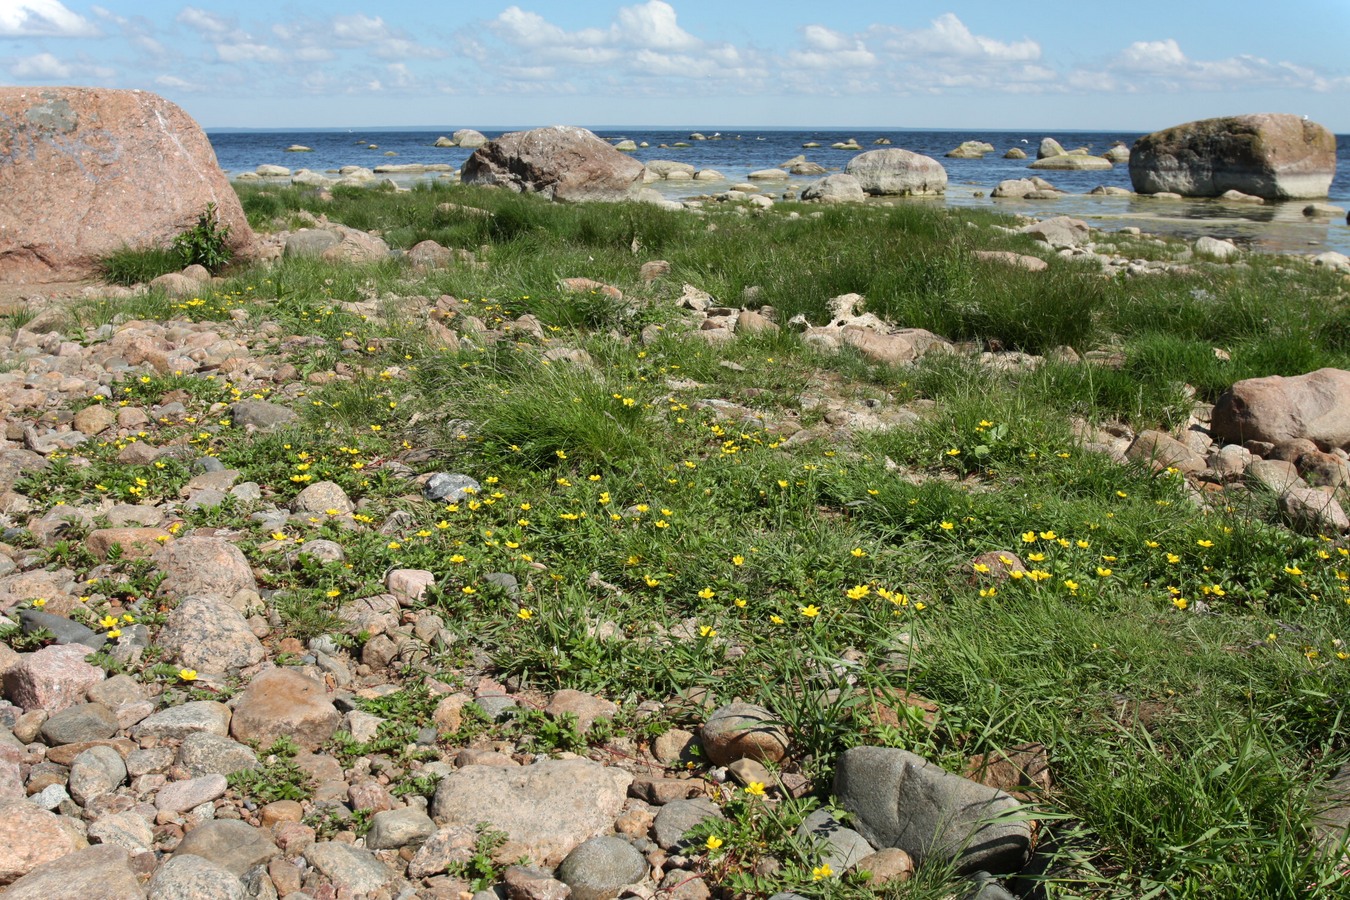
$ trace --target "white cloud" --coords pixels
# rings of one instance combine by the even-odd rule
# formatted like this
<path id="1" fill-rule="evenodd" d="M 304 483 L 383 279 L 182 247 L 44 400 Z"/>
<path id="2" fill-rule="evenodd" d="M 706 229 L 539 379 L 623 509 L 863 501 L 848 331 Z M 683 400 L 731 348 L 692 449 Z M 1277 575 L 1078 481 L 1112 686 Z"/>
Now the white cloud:
<path id="1" fill-rule="evenodd" d="M 100 35 L 97 27 L 82 16 L 70 10 L 59 0 L 0 0 L 0 36 L 15 37 L 94 37 Z"/>
<path id="2" fill-rule="evenodd" d="M 160 75 L 154 79 L 154 83 L 161 88 L 183 92 L 202 92 L 205 88 L 201 85 L 173 75 Z"/>
<path id="3" fill-rule="evenodd" d="M 105 80 L 111 78 L 117 73 L 113 68 L 80 61 L 63 60 L 48 52 L 44 52 L 15 60 L 9 67 L 10 75 L 16 79 L 38 81 Z"/>
<path id="4" fill-rule="evenodd" d="M 655 50 L 696 50 L 702 45 L 701 41 L 678 26 L 675 8 L 661 0 L 650 0 L 645 4 L 621 8 L 611 29 L 615 42 L 624 46 L 640 47 Z"/>
<path id="5" fill-rule="evenodd" d="M 1187 91 L 1231 91 L 1236 85 L 1248 90 L 1285 89 L 1289 90 L 1323 92 L 1350 88 L 1350 76 L 1333 77 L 1291 62 L 1274 61 L 1251 55 L 1241 55 L 1215 60 L 1196 60 L 1187 56 L 1175 38 L 1133 42 L 1112 59 L 1103 75 L 1110 79 L 1115 89 L 1135 93 L 1152 88 L 1170 92 Z"/>
<path id="6" fill-rule="evenodd" d="M 221 43 L 216 45 L 217 54 L 222 61 L 231 63 L 246 62 L 256 62 L 279 63 L 284 61 L 285 57 L 281 50 L 273 46 L 247 41 L 236 43 Z"/>
<path id="7" fill-rule="evenodd" d="M 183 8 L 175 19 L 179 23 L 188 27 L 208 37 L 221 38 L 238 33 L 232 21 L 209 11 L 189 6 Z"/>
<path id="8" fill-rule="evenodd" d="M 946 13 L 934 20 L 928 29 L 909 30 L 893 26 L 874 26 L 874 32 L 884 40 L 884 49 L 894 54 L 907 58 L 913 57 L 989 61 L 1027 61 L 1039 59 L 1042 51 L 1039 43 L 1029 38 L 1013 42 L 1006 42 L 974 34 L 954 13 Z"/>

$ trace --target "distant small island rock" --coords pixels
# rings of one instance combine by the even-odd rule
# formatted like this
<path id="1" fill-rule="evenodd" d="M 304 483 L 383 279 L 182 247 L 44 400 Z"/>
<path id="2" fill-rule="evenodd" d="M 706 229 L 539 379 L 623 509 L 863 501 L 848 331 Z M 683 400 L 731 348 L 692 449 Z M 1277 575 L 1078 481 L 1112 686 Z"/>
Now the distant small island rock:
<path id="1" fill-rule="evenodd" d="M 296 144 L 287 147 L 284 152 L 313 152 L 313 148 L 307 146 Z"/>

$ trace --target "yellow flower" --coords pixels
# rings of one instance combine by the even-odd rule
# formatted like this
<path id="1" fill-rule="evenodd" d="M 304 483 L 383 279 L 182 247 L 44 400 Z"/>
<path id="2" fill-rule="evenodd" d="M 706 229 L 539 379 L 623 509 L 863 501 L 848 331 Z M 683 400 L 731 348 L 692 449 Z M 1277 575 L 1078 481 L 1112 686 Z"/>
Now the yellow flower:
<path id="1" fill-rule="evenodd" d="M 1030 531 L 1022 533 L 1021 538 L 1022 542 L 1027 543 L 1034 543 L 1036 540 L 1036 533 L 1033 531 Z"/>
<path id="2" fill-rule="evenodd" d="M 854 600 L 860 600 L 867 596 L 870 592 L 870 588 L 865 585 L 857 585 L 847 591 L 848 598 Z"/>
<path id="3" fill-rule="evenodd" d="M 851 555 L 856 558 L 864 558 L 867 554 L 863 549 L 859 547 L 854 547 L 850 552 Z"/>
<path id="4" fill-rule="evenodd" d="M 765 786 L 762 782 L 752 781 L 745 786 L 746 793 L 752 796 L 761 797 L 765 795 Z"/>
<path id="5" fill-rule="evenodd" d="M 724 843 L 723 839 L 715 835 L 710 835 L 705 842 L 705 848 L 710 851 L 715 851 L 722 847 Z"/>
<path id="6" fill-rule="evenodd" d="M 1041 553 L 1032 553 L 1027 556 L 1028 561 L 1035 562 L 1041 562 L 1045 560 L 1045 554 Z"/>
<path id="7" fill-rule="evenodd" d="M 957 448 L 953 448 L 946 451 L 946 455 L 953 457 L 961 455 L 961 450 Z"/>
<path id="8" fill-rule="evenodd" d="M 979 574 L 988 574 L 991 570 L 987 564 L 983 563 L 975 563 L 972 567 L 975 572 Z"/>
<path id="9" fill-rule="evenodd" d="M 1295 576 L 1302 575 L 1303 573 L 1299 567 L 1295 565 L 1296 566 L 1286 566 L 1284 570 L 1288 575 Z"/>
<path id="10" fill-rule="evenodd" d="M 567 459 L 566 453 L 562 450 L 556 450 L 555 454 L 558 459 L 563 460 Z"/>
<path id="11" fill-rule="evenodd" d="M 707 586 L 698 592 L 698 596 L 702 599 L 706 600 L 711 599 L 715 596 L 715 592 L 709 588 Z"/>
<path id="12" fill-rule="evenodd" d="M 180 680 L 188 682 L 194 681 L 198 678 L 198 674 L 196 670 L 189 668 L 183 668 L 178 671 L 178 676 Z"/>
<path id="13" fill-rule="evenodd" d="M 1128 497 L 1128 493 L 1122 490 L 1116 491 L 1116 496 L 1122 499 Z"/>
<path id="14" fill-rule="evenodd" d="M 1188 601 L 1184 598 L 1178 597 L 1172 600 L 1172 605 L 1179 610 L 1185 610 L 1188 605 Z"/>
<path id="15" fill-rule="evenodd" d="M 812 869 L 812 881 L 818 881 L 830 877 L 834 874 L 832 869 L 828 863 L 825 863 Z"/>
<path id="16" fill-rule="evenodd" d="M 105 615 L 99 622 L 100 626 L 106 629 L 113 628 L 118 623 L 118 619 L 116 617 L 109 615 Z"/>
<path id="17" fill-rule="evenodd" d="M 1044 531 L 1039 533 L 1039 537 L 1044 540 L 1055 540 L 1057 536 L 1055 531 Z"/>
<path id="18" fill-rule="evenodd" d="M 1077 582 L 1070 579 L 1066 579 L 1063 583 L 1066 588 L 1071 592 L 1076 592 L 1079 586 Z"/>
<path id="19" fill-rule="evenodd" d="M 738 555 L 733 556 L 731 561 L 733 565 L 738 567 L 744 564 L 745 560 L 743 556 L 738 554 Z"/>
<path id="20" fill-rule="evenodd" d="M 948 531 L 953 530 L 955 526 L 953 522 L 949 521 L 942 521 L 940 524 L 940 529 Z"/>
<path id="21" fill-rule="evenodd" d="M 105 636 L 111 639 L 116 639 L 120 637 L 122 633 L 120 629 L 113 628 L 106 632 Z"/>
<path id="22" fill-rule="evenodd" d="M 654 523 L 655 528 L 664 529 L 669 527 L 669 523 L 664 520 L 659 520 Z"/>
<path id="23" fill-rule="evenodd" d="M 1098 576 L 1104 578 L 1112 576 L 1112 569 L 1103 567 L 1097 567 L 1096 571 Z"/>
<path id="24" fill-rule="evenodd" d="M 982 598 L 991 598 L 997 595 L 997 587 L 990 587 L 988 588 L 983 588 L 979 590 L 979 596 Z"/>
<path id="25" fill-rule="evenodd" d="M 534 613 L 529 608 L 522 608 L 517 612 L 517 617 L 523 621 L 528 621 L 533 617 Z"/>
<path id="26" fill-rule="evenodd" d="M 740 609 L 744 609 L 747 605 L 747 601 L 741 598 L 735 598 L 733 601 L 733 605 Z"/>
<path id="27" fill-rule="evenodd" d="M 330 598 L 335 598 L 340 595 L 340 591 L 336 589 L 331 589 L 325 592 L 327 593 L 324 595 Z"/>
<path id="28" fill-rule="evenodd" d="M 717 637 L 717 631 L 711 626 L 703 625 L 705 626 L 700 626 L 699 633 L 701 637 L 709 639 Z"/>
<path id="29" fill-rule="evenodd" d="M 1197 545 L 1203 548 L 1212 548 L 1214 545 L 1212 541 L 1206 539 L 1196 540 Z"/>
<path id="30" fill-rule="evenodd" d="M 40 609 L 44 607 L 47 603 L 46 598 L 37 598 L 32 602 L 33 607 Z"/>
<path id="31" fill-rule="evenodd" d="M 813 604 L 799 608 L 799 612 L 804 616 L 808 618 L 813 618 L 819 615 L 820 611 L 818 607 Z"/>

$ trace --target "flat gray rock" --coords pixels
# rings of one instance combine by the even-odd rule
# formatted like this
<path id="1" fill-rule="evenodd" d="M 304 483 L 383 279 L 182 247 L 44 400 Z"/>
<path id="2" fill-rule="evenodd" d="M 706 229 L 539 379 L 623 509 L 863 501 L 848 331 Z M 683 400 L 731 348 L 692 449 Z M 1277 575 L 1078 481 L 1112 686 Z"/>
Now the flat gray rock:
<path id="1" fill-rule="evenodd" d="M 366 836 L 366 847 L 373 850 L 398 849 L 406 846 L 419 847 L 436 832 L 436 825 L 428 815 L 419 809 L 410 807 L 379 812 L 372 817 L 370 829 Z"/>
<path id="2" fill-rule="evenodd" d="M 845 826 L 826 810 L 821 809 L 814 812 L 802 822 L 797 831 L 798 837 L 808 837 L 814 839 L 820 849 L 820 863 L 828 864 L 833 872 L 842 874 L 855 866 L 859 861 L 872 854 L 875 850 L 859 832 Z"/>
<path id="3" fill-rule="evenodd" d="M 609 832 L 624 803 L 632 774 L 583 759 L 548 760 L 521 767 L 470 766 L 452 773 L 440 781 L 429 810 L 438 824 L 474 826 L 482 821 L 507 834 L 510 839 L 526 846 L 532 859 L 543 865 L 555 866 L 574 848 L 588 838 Z"/>
<path id="4" fill-rule="evenodd" d="M 137 740 L 149 737 L 171 740 L 183 740 L 193 733 L 205 732 L 222 736 L 228 734 L 232 713 L 225 704 L 214 701 L 191 701 L 150 715 L 137 724 L 133 730 L 132 737 Z"/>
<path id="5" fill-rule="evenodd" d="M 99 703 L 84 703 L 74 705 L 51 716 L 41 727 L 41 736 L 48 745 L 55 746 L 108 739 L 118 731 L 118 720 L 113 711 Z"/>
<path id="6" fill-rule="evenodd" d="M 199 731 L 188 735 L 183 741 L 178 752 L 178 761 L 194 777 L 215 774 L 227 776 L 237 771 L 257 769 L 259 765 L 257 754 L 248 746 L 218 734 L 204 731 Z"/>
<path id="7" fill-rule="evenodd" d="M 10 885 L 3 895 L 8 900 L 58 900 L 62 898 L 77 898 L 81 900 L 144 900 L 146 894 L 131 866 L 127 850 L 121 847 L 105 844 L 81 849 L 39 866 Z"/>
<path id="8" fill-rule="evenodd" d="M 389 884 L 394 874 L 370 853 L 346 844 L 334 842 L 320 842 L 307 849 L 304 854 L 307 861 L 335 883 L 357 894 L 368 894 Z"/>
<path id="9" fill-rule="evenodd" d="M 207 822 L 188 832 L 174 852 L 174 856 L 191 855 L 202 857 L 241 878 L 252 867 L 265 863 L 279 854 L 279 850 L 266 833 L 241 821 L 222 819 Z"/>
<path id="10" fill-rule="evenodd" d="M 193 855 L 172 857 L 157 869 L 148 886 L 148 900 L 245 900 L 244 886 L 239 877 L 201 857 Z"/>
<path id="11" fill-rule="evenodd" d="M 717 806 L 707 799 L 699 798 L 687 800 L 677 800 L 662 806 L 656 816 L 651 829 L 652 837 L 661 848 L 668 851 L 685 846 L 684 835 L 691 829 L 709 819 L 724 819 L 723 814 Z"/>
<path id="12" fill-rule="evenodd" d="M 1031 844 L 1029 821 L 1017 800 L 1004 793 L 950 773 L 916 755 L 896 748 L 858 747 L 846 751 L 838 760 L 833 790 L 843 808 L 855 816 L 856 830 L 876 848 L 897 847 L 909 853 L 920 867 L 929 859 L 951 861 L 958 872 L 967 873 L 982 870 L 998 874 L 1018 872 L 1028 860 Z"/>

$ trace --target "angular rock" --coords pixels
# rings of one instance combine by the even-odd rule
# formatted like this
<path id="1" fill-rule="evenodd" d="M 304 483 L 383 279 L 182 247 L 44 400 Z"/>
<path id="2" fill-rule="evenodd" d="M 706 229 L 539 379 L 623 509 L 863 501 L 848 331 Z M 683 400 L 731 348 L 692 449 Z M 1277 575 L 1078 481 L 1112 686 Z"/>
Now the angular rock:
<path id="1" fill-rule="evenodd" d="M 324 841 L 306 849 L 304 854 L 307 861 L 332 881 L 357 894 L 369 894 L 388 885 L 393 880 L 393 873 L 370 853 L 343 843 Z"/>
<path id="2" fill-rule="evenodd" d="M 145 818 L 133 811 L 111 813 L 101 817 L 89 825 L 88 835 L 91 840 L 98 843 L 115 845 L 132 853 L 148 852 L 154 845 L 154 834 L 151 825 Z"/>
<path id="3" fill-rule="evenodd" d="M 217 773 L 180 781 L 170 782 L 161 788 L 155 798 L 156 809 L 173 813 L 181 813 L 192 809 L 204 803 L 210 802 L 224 795 L 228 787 L 226 777 Z"/>
<path id="4" fill-rule="evenodd" d="M 40 732 L 44 741 L 51 746 L 102 740 L 112 737 L 118 730 L 119 724 L 116 715 L 104 705 L 96 703 L 83 703 L 73 705 L 49 717 L 43 724 Z"/>
<path id="5" fill-rule="evenodd" d="M 1278 505 L 1283 516 L 1296 528 L 1309 532 L 1327 535 L 1343 533 L 1350 530 L 1350 519 L 1334 496 L 1314 488 L 1296 488 L 1286 489 L 1278 498 Z"/>
<path id="6" fill-rule="evenodd" d="M 193 734 L 202 732 L 223 736 L 228 734 L 232 713 L 227 705 L 214 701 L 189 701 L 152 714 L 137 724 L 131 734 L 138 740 L 153 737 L 163 740 L 183 741 Z"/>
<path id="7" fill-rule="evenodd" d="M 500 185 L 519 193 L 540 193 L 556 201 L 617 200 L 629 198 L 640 185 L 644 166 L 584 129 L 570 126 L 553 126 L 529 131 L 508 133 L 479 147 L 463 166 L 461 177 L 462 183 Z"/>
<path id="8" fill-rule="evenodd" d="M 416 808 L 408 807 L 378 812 L 371 819 L 371 826 L 366 835 L 366 847 L 373 850 L 397 849 L 407 846 L 418 848 L 437 831 L 436 825 L 426 813 Z"/>
<path id="9" fill-rule="evenodd" d="M 631 843 L 619 837 L 601 836 L 587 840 L 571 851 L 558 868 L 557 878 L 569 886 L 574 900 L 612 900 L 625 885 L 639 883 L 647 878 L 649 868 L 647 860 Z"/>
<path id="10" fill-rule="evenodd" d="M 81 701 L 87 690 L 106 677 L 103 670 L 86 662 L 85 657 L 92 651 L 83 644 L 47 646 L 30 654 L 25 654 L 4 673 L 5 695 L 11 702 L 27 711 L 41 709 L 51 713 L 56 713 Z"/>
<path id="11" fill-rule="evenodd" d="M 164 247 L 194 225 L 212 203 L 219 223 L 229 229 L 227 241 L 238 252 L 248 251 L 254 238 L 236 194 L 218 165 L 206 134 L 181 108 L 150 92 L 79 87 L 0 87 L 0 122 L 4 122 L 8 152 L 0 173 L 0 194 L 9 200 L 0 210 L 0 282 L 21 283 L 76 281 L 99 275 L 101 259 L 124 248 Z"/>
<path id="12" fill-rule="evenodd" d="M 313 750 L 330 738 L 341 722 L 341 716 L 327 696 L 324 685 L 294 670 L 275 667 L 255 677 L 235 706 L 231 723 L 231 733 L 235 739 L 266 747 L 282 736 L 289 737 L 305 749 Z"/>
<path id="13" fill-rule="evenodd" d="M 290 408 L 280 404 L 261 400 L 247 399 L 235 402 L 230 408 L 231 425 L 236 428 L 270 431 L 294 424 L 298 421 L 298 415 Z"/>
<path id="14" fill-rule="evenodd" d="M 1090 227 L 1081 220 L 1065 216 L 1059 216 L 1029 225 L 1018 230 L 1022 233 L 1030 235 L 1033 239 L 1055 246 L 1077 247 L 1089 241 L 1091 234 Z"/>
<path id="15" fill-rule="evenodd" d="M 280 852 L 265 832 L 238 820 L 219 819 L 206 822 L 188 832 L 175 850 L 173 856 L 195 855 L 204 858 L 238 877 L 242 876 L 255 866 L 264 864 Z"/>
<path id="16" fill-rule="evenodd" d="M 1313 441 L 1323 449 L 1350 447 L 1350 370 L 1323 368 L 1301 376 L 1270 376 L 1239 381 L 1219 397 L 1212 414 L 1211 432 L 1217 441 L 1239 444 L 1254 440 L 1278 444 L 1282 441 L 1303 438 Z"/>
<path id="17" fill-rule="evenodd" d="M 610 701 L 579 691 L 568 689 L 556 691 L 544 711 L 556 719 L 565 714 L 570 714 L 576 717 L 578 730 L 584 735 L 588 732 L 596 720 L 601 718 L 612 719 L 618 712 L 618 707 Z"/>
<path id="18" fill-rule="evenodd" d="M 863 836 L 856 831 L 843 825 L 827 809 L 815 811 L 802 821 L 797 831 L 798 837 L 813 839 L 820 851 L 819 862 L 829 865 L 833 873 L 844 873 L 873 853 L 874 849 Z"/>
<path id="19" fill-rule="evenodd" d="M 41 629 L 45 629 L 54 635 L 58 644 L 80 644 L 94 651 L 102 648 L 107 642 L 106 637 L 75 621 L 65 617 L 33 609 L 23 609 L 19 611 L 20 624 L 26 634 Z"/>
<path id="20" fill-rule="evenodd" d="M 211 537 L 188 537 L 166 545 L 155 556 L 154 561 L 165 577 L 159 588 L 161 595 L 177 598 L 193 595 L 227 598 L 244 589 L 256 591 L 258 586 L 247 560 L 235 545 L 223 539 Z"/>
<path id="21" fill-rule="evenodd" d="M 802 200 L 822 202 L 822 204 L 845 204 L 867 200 L 867 194 L 863 189 L 863 182 L 849 174 L 841 173 L 840 174 L 828 175 L 809 185 L 802 192 Z"/>
<path id="22" fill-rule="evenodd" d="M 764 708 L 750 704 L 737 702 L 721 707 L 710 716 L 700 731 L 700 740 L 707 758 L 715 765 L 726 765 L 738 759 L 747 758 L 762 762 L 778 762 L 786 755 L 789 739 L 774 715 Z"/>
<path id="23" fill-rule="evenodd" d="M 1131 151 L 1129 167 L 1134 189 L 1141 194 L 1165 192 L 1187 196 L 1216 197 L 1231 189 L 1270 200 L 1326 198 L 1336 170 L 1336 137 L 1323 126 L 1291 114 L 1257 114 L 1200 120 L 1176 126 L 1141 137 Z"/>
<path id="24" fill-rule="evenodd" d="M 0 808 L 0 846 L 6 849 L 0 855 L 0 886 L 8 884 L 45 863 L 49 863 L 86 846 L 87 842 L 74 821 L 54 814 L 30 802 L 17 802 Z"/>
<path id="25" fill-rule="evenodd" d="M 265 650 L 240 612 L 227 602 L 213 597 L 191 596 L 182 600 L 169 616 L 159 636 L 159 643 L 183 666 L 204 672 L 222 673 L 261 662 L 265 656 Z"/>
<path id="26" fill-rule="evenodd" d="M 892 748 L 856 747 L 839 756 L 833 790 L 842 807 L 853 815 L 854 826 L 874 847 L 896 847 L 909 853 L 920 867 L 929 858 L 951 862 L 958 872 L 967 873 L 982 870 L 1000 874 L 1018 872 L 1027 861 L 1031 847 L 1029 817 L 1022 813 L 1020 803 L 1005 793 L 949 773 L 910 752 Z"/>
<path id="27" fill-rule="evenodd" d="M 1203 236 L 1196 240 L 1193 248 L 1196 255 L 1223 262 L 1241 257 L 1241 250 L 1229 240 L 1216 239 L 1210 236 Z"/>
<path id="28" fill-rule="evenodd" d="M 948 177 L 942 165 L 932 158 L 898 148 L 863 152 L 851 159 L 845 168 L 845 174 L 854 176 L 865 193 L 873 195 L 939 195 L 945 193 Z"/>
<path id="29" fill-rule="evenodd" d="M 80 753 L 71 764 L 68 789 L 71 796 L 80 806 L 88 807 L 91 801 L 114 791 L 127 779 L 127 769 L 122 757 L 115 749 L 105 746 L 94 746 Z"/>
<path id="30" fill-rule="evenodd" d="M 468 863 L 475 853 L 475 845 L 478 838 L 476 828 L 472 826 L 448 826 L 437 830 L 423 843 L 409 863 L 407 874 L 409 878 L 422 878 L 442 873 L 452 864 Z"/>
<path id="31" fill-rule="evenodd" d="M 503 873 L 503 885 L 508 900 L 567 900 L 570 896 L 570 888 L 564 883 L 552 877 L 547 870 L 529 866 L 511 865 Z"/>
<path id="32" fill-rule="evenodd" d="M 875 888 L 894 882 L 903 882 L 909 880 L 915 874 L 915 865 L 913 859 L 904 851 L 897 848 L 885 848 L 858 860 L 855 866 L 856 870 L 871 873 L 866 885 Z"/>
<path id="33" fill-rule="evenodd" d="M 226 776 L 238 771 L 258 769 L 259 763 L 256 753 L 249 747 L 216 733 L 197 731 L 186 736 L 179 747 L 177 761 L 194 777 L 214 774 Z"/>
<path id="34" fill-rule="evenodd" d="M 145 891 L 131 863 L 127 849 L 106 844 L 82 849 L 36 867 L 25 876 L 12 884 L 4 895 L 7 900 L 55 900 L 59 898 L 76 898 L 80 900 L 145 900 Z"/>
<path id="35" fill-rule="evenodd" d="M 510 839 L 527 847 L 531 858 L 542 865 L 555 865 L 582 841 L 610 830 L 623 805 L 632 774 L 581 759 L 548 760 L 517 768 L 473 766 L 453 772 L 440 781 L 429 810 L 438 824 L 472 826 L 483 821 L 508 834 Z"/>
<path id="36" fill-rule="evenodd" d="M 1127 459 L 1148 464 L 1158 469 L 1175 468 L 1185 474 L 1196 474 L 1207 468 L 1206 460 L 1176 439 L 1165 433 L 1151 430 L 1146 430 L 1138 434 L 1125 452 Z"/>
<path id="37" fill-rule="evenodd" d="M 157 869 L 148 886 L 148 900 L 245 900 L 244 885 L 238 876 L 201 857 L 193 855 L 173 856 Z"/>

